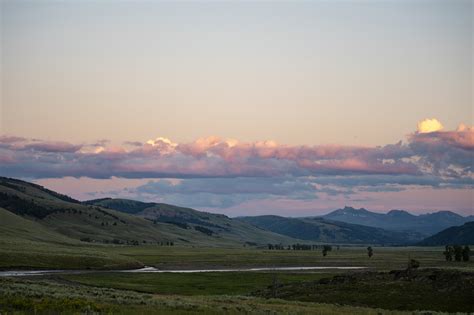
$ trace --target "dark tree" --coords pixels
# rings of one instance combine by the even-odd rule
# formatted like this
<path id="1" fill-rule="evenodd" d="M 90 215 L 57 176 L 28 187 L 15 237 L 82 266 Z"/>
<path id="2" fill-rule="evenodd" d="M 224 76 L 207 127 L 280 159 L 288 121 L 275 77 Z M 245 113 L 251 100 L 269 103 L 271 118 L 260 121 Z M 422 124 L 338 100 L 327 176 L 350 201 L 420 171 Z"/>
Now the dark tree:
<path id="1" fill-rule="evenodd" d="M 332 250 L 332 246 L 328 245 L 324 245 L 322 251 L 323 256 L 326 256 L 328 252 Z"/>
<path id="2" fill-rule="evenodd" d="M 452 246 L 446 245 L 445 248 L 445 252 L 444 250 L 443 254 L 445 257 L 446 261 L 451 261 L 453 260 L 454 252 L 454 248 Z"/>
<path id="3" fill-rule="evenodd" d="M 465 262 L 470 260 L 470 250 L 469 246 L 465 245 L 462 251 L 462 260 L 465 261 Z"/>
<path id="4" fill-rule="evenodd" d="M 463 250 L 462 246 L 456 245 L 454 247 L 454 255 L 455 261 L 461 261 L 463 256 Z"/>
<path id="5" fill-rule="evenodd" d="M 371 246 L 367 247 L 367 253 L 369 258 L 371 258 L 373 255 L 373 250 Z"/>

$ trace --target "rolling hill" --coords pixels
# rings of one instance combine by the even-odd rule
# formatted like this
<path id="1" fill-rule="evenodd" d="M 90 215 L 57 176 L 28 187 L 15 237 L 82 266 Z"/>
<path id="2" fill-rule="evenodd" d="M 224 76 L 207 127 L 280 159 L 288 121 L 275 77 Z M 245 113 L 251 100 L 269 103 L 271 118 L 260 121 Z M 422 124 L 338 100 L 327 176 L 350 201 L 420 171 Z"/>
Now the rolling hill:
<path id="1" fill-rule="evenodd" d="M 0 177 L 0 236 L 4 239 L 29 242 L 40 242 L 73 246 L 115 244 L 135 245 L 171 243 L 184 246 L 263 246 L 269 243 L 276 244 L 290 244 L 307 241 L 322 243 L 373 244 L 407 244 L 417 242 L 424 238 L 419 233 L 408 231 L 391 231 L 366 225 L 377 223 L 383 215 L 370 212 L 366 210 L 343 209 L 321 218 L 288 218 L 276 216 L 266 216 L 231 218 L 221 214 L 209 213 L 162 203 L 143 202 L 132 200 L 106 198 L 81 202 L 38 185 L 15 179 Z M 335 221 L 349 214 L 354 212 L 359 220 L 365 217 L 364 225 Z M 410 219 L 417 217 L 402 211 L 392 212 L 384 216 Z M 435 216 L 443 217 L 446 213 L 439 213 Z M 457 218 L 457 214 L 449 217 Z"/>
<path id="2" fill-rule="evenodd" d="M 433 246 L 456 245 L 474 245 L 474 221 L 465 223 L 461 226 L 454 226 L 446 229 L 432 236 L 425 239 L 419 243 L 419 245 L 428 246 Z"/>
<path id="3" fill-rule="evenodd" d="M 305 240 L 328 243 L 374 244 L 404 244 L 413 242 L 420 239 L 419 235 L 412 233 L 403 233 L 383 230 L 383 229 L 328 220 L 321 218 L 292 218 L 270 215 L 262 216 L 242 217 L 238 220 L 249 223 L 261 228 L 292 237 Z"/>
<path id="4" fill-rule="evenodd" d="M 285 243 L 298 241 L 287 236 L 269 231 L 265 231 L 251 224 L 235 219 L 230 218 L 222 214 L 218 214 L 199 211 L 189 208 L 182 207 L 161 203 L 147 203 L 133 200 L 105 198 L 103 199 L 92 200 L 83 202 L 88 205 L 92 205 L 127 213 L 148 220 L 157 224 L 166 224 L 175 226 L 185 231 L 196 230 L 205 234 L 216 235 L 223 234 L 233 239 L 246 240 L 250 243 L 266 244 L 269 243 Z"/>
<path id="5" fill-rule="evenodd" d="M 131 201 L 118 200 L 115 204 L 123 204 L 127 202 L 136 206 L 129 213 L 112 209 L 110 200 L 108 205 L 94 202 L 82 203 L 69 197 L 53 192 L 38 185 L 14 179 L 0 177 L 0 205 L 3 215 L 13 217 L 15 224 L 9 224 L 2 220 L 0 227 L 0 236 L 8 235 L 12 237 L 27 239 L 40 235 L 54 235 L 53 240 L 61 237 L 68 242 L 77 242 L 127 244 L 132 245 L 166 243 L 213 246 L 241 246 L 245 244 L 290 243 L 295 241 L 288 237 L 259 229 L 249 224 L 220 215 L 205 213 L 190 209 L 161 204 L 145 209 L 138 214 L 137 205 L 144 207 L 143 203 Z M 29 226 L 26 230 L 26 234 L 20 233 L 13 233 L 20 222 Z M 165 216 L 155 217 L 154 212 L 160 210 Z M 189 220 L 184 222 L 180 219 L 185 217 Z"/>
<path id="6" fill-rule="evenodd" d="M 350 207 L 336 210 L 321 217 L 330 220 L 375 227 L 393 231 L 407 231 L 416 232 L 426 236 L 432 235 L 442 230 L 452 226 L 460 225 L 466 222 L 474 220 L 474 216 L 464 217 L 458 214 L 448 211 L 441 211 L 433 213 L 418 215 L 414 215 L 402 210 L 392 210 L 387 213 L 377 213 L 369 211 L 363 208 L 357 209 Z"/>

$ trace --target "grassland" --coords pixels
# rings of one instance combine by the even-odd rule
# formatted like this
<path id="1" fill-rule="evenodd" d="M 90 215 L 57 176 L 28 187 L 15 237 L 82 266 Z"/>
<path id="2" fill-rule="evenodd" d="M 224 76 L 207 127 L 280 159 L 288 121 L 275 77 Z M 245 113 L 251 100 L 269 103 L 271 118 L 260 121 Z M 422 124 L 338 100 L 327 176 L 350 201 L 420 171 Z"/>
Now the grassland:
<path id="1" fill-rule="evenodd" d="M 254 295 L 264 297 L 275 297 L 290 300 L 344 304 L 358 306 L 382 307 L 390 309 L 407 310 L 427 309 L 439 311 L 456 312 L 474 312 L 474 273 L 455 270 L 427 269 L 387 272 L 370 272 L 348 273 L 322 279 L 282 284 L 275 289 L 267 288 L 259 292 L 254 293 Z"/>
<path id="2" fill-rule="evenodd" d="M 147 293 L 167 295 L 248 295 L 256 290 L 265 289 L 272 284 L 275 276 L 279 284 L 285 284 L 304 281 L 314 281 L 333 275 L 325 272 L 302 273 L 294 272 L 290 273 L 286 272 L 206 272 L 204 273 L 183 274 L 177 273 L 133 274 L 115 273 L 85 274 L 59 276 L 63 279 L 76 283 L 99 287 L 130 290 Z"/>
<path id="3" fill-rule="evenodd" d="M 440 247 L 374 247 L 374 257 L 368 258 L 366 247 L 355 247 L 341 246 L 339 250 L 335 248 L 324 258 L 320 250 L 310 251 L 276 250 L 266 250 L 250 248 L 214 248 L 172 247 L 166 248 L 149 246 L 129 247 L 117 246 L 107 248 L 108 253 L 132 258 L 148 266 L 152 266 L 163 269 L 199 268 L 252 267 L 257 266 L 262 267 L 285 266 L 360 266 L 381 271 L 385 270 L 404 269 L 409 259 L 415 259 L 421 262 L 422 267 L 453 268 L 467 270 L 474 270 L 474 262 L 446 262 L 443 254 L 444 248 Z"/>
<path id="4" fill-rule="evenodd" d="M 48 314 L 55 313 L 78 314 L 216 314 L 294 314 L 347 315 L 351 314 L 358 315 L 366 314 L 371 315 L 403 315 L 426 314 L 426 312 L 414 312 L 394 311 L 370 308 L 282 300 L 243 296 L 216 295 L 210 296 L 195 295 L 191 296 L 147 294 L 129 290 L 120 290 L 108 288 L 100 288 L 61 282 L 52 280 L 4 279 L 0 279 L 0 313 L 5 314 Z M 437 314 L 435 311 L 429 314 Z"/>
<path id="5" fill-rule="evenodd" d="M 2 267 L 31 268 L 85 269 L 82 267 L 113 269 L 119 267 L 149 265 L 164 269 L 197 268 L 296 266 L 367 266 L 369 271 L 272 272 L 244 272 L 183 274 L 175 273 L 143 274 L 95 271 L 91 273 L 18 278 L 0 278 L 0 312 L 48 312 L 52 310 L 64 313 L 80 313 L 89 312 L 123 314 L 237 314 L 241 313 L 296 314 L 413 314 L 415 310 L 448 311 L 469 311 L 470 299 L 464 295 L 473 293 L 472 286 L 468 285 L 463 295 L 458 294 L 450 288 L 438 289 L 426 283 L 408 284 L 404 282 L 381 282 L 365 280 L 319 287 L 318 283 L 334 276 L 349 276 L 368 273 L 383 272 L 394 269 L 404 269 L 409 258 L 420 260 L 421 267 L 434 267 L 458 272 L 474 270 L 474 262 L 445 262 L 440 247 L 421 248 L 375 247 L 373 258 L 368 258 L 366 248 L 358 247 L 342 247 L 338 250 L 334 249 L 324 258 L 320 251 L 264 250 L 252 248 L 204 248 L 182 247 L 102 245 L 78 244 L 74 246 L 57 244 L 53 248 L 38 247 L 38 243 L 10 245 L 7 251 L 4 243 L 0 246 Z M 277 299 L 269 298 L 275 275 L 278 283 Z M 443 303 L 443 298 L 450 298 L 452 303 Z M 92 255 L 91 261 L 86 260 L 88 253 Z M 101 254 L 104 261 L 96 260 Z M 5 252 L 14 254 L 6 257 Z M 381 308 L 398 310 L 386 311 Z M 335 304 L 349 304 L 344 306 Z"/>
<path id="6" fill-rule="evenodd" d="M 444 249 L 440 247 L 374 247 L 374 256 L 369 259 L 365 247 L 355 247 L 341 246 L 339 250 L 335 248 L 324 258 L 320 251 L 266 250 L 247 247 L 235 248 L 212 248 L 176 246 L 162 246 L 150 245 L 134 246 L 91 244 L 80 242 L 72 243 L 47 243 L 32 241 L 15 241 L 2 238 L 0 242 L 0 269 L 124 269 L 137 268 L 145 265 L 165 269 L 228 268 L 294 266 L 354 266 L 365 267 L 380 271 L 386 271 L 405 268 L 408 259 L 415 259 L 421 262 L 422 267 L 453 268 L 464 270 L 474 270 L 474 262 L 446 262 L 442 253 Z"/>

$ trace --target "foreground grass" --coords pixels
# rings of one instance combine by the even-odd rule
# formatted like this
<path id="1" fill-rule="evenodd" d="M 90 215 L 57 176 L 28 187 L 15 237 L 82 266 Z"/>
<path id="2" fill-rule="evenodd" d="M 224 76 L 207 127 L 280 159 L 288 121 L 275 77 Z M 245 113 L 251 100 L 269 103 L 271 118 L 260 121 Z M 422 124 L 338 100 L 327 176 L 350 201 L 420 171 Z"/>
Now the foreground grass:
<path id="1" fill-rule="evenodd" d="M 264 289 L 273 283 L 275 277 L 279 284 L 285 284 L 304 281 L 313 281 L 322 279 L 332 275 L 327 273 L 288 273 L 280 272 L 276 273 L 258 272 L 228 272 L 224 273 L 212 272 L 205 273 L 183 274 L 174 273 L 136 274 L 112 273 L 69 275 L 60 276 L 61 278 L 76 283 L 100 287 L 132 290 L 142 292 L 160 294 L 197 295 L 246 295 L 257 290 Z"/>
<path id="2" fill-rule="evenodd" d="M 404 271 L 391 273 L 383 272 L 352 271 L 335 273 L 298 273 L 278 272 L 274 273 L 258 272 L 242 272 L 220 273 L 215 272 L 191 274 L 168 273 L 152 274 L 134 274 L 112 273 L 69 275 L 59 276 L 72 283 L 104 288 L 124 289 L 163 295 L 251 295 L 269 298 L 274 297 L 295 301 L 325 303 L 402 310 L 413 310 L 426 309 L 438 311 L 454 311 L 474 312 L 474 273 L 454 270 L 428 269 L 412 271 L 408 274 Z"/>
<path id="3" fill-rule="evenodd" d="M 283 284 L 275 288 L 268 288 L 259 292 L 254 292 L 256 296 L 271 297 L 277 297 L 285 299 L 312 302 L 345 304 L 357 306 L 380 307 L 391 309 L 408 310 L 428 309 L 432 310 L 452 312 L 460 311 L 465 312 L 474 312 L 474 273 L 454 270 L 426 269 L 422 270 L 384 272 L 370 272 L 348 273 L 313 281 Z"/>
<path id="4" fill-rule="evenodd" d="M 424 314 L 419 312 L 411 312 L 391 311 L 361 307 L 354 307 L 279 300 L 237 296 L 169 296 L 145 294 L 127 290 L 120 290 L 105 288 L 97 288 L 48 280 L 5 279 L 0 279 L 0 314 L 16 314 L 31 313 L 40 314 L 53 312 L 57 313 L 80 314 L 86 313 L 117 314 L 310 314 L 333 315 L 338 314 L 347 315 L 352 314 L 387 315 Z"/>

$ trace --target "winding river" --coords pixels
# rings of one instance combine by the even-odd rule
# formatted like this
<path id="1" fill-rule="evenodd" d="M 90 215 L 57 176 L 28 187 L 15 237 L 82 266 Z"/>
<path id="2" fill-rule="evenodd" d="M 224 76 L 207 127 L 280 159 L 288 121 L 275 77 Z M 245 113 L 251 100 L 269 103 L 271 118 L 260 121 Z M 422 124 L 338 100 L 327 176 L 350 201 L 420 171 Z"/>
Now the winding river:
<path id="1" fill-rule="evenodd" d="M 196 269 L 174 270 L 164 270 L 151 267 L 146 267 L 138 269 L 124 270 L 110 270 L 104 271 L 100 270 L 40 270 L 18 271 L 0 271 L 0 277 L 11 277 L 32 276 L 36 276 L 56 274 L 74 274 L 108 272 L 135 273 L 193 273 L 216 272 L 248 272 L 271 271 L 299 271 L 322 270 L 357 270 L 366 269 L 366 267 L 344 267 L 322 266 L 306 267 L 308 266 L 301 266 L 299 267 L 273 267 L 251 268 L 242 268 L 220 269 Z"/>

